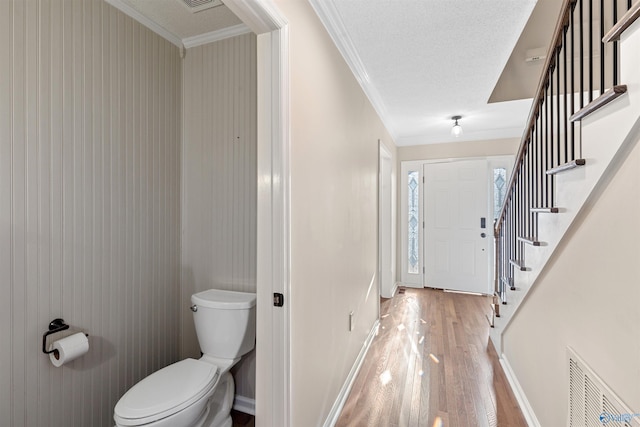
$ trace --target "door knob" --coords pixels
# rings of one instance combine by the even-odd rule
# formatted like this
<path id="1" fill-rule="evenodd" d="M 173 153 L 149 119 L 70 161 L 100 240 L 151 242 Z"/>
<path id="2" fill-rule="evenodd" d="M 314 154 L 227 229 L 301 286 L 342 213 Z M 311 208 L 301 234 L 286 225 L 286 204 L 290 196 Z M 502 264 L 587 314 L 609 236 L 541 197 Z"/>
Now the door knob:
<path id="1" fill-rule="evenodd" d="M 486 233 L 482 232 L 484 233 L 481 233 L 481 237 L 484 238 L 486 237 Z"/>

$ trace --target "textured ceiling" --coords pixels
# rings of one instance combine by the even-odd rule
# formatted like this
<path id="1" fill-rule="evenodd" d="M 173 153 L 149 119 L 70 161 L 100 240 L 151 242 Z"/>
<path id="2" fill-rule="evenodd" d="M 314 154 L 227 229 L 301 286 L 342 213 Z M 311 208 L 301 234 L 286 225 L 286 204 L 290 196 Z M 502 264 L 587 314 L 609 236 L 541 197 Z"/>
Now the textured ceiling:
<path id="1" fill-rule="evenodd" d="M 512 61 L 518 67 L 522 49 L 538 48 L 539 41 L 530 42 L 540 34 L 540 28 L 531 26 L 523 32 L 537 0 L 310 0 L 399 146 L 460 141 L 521 137 L 531 102 L 522 86 L 536 87 L 538 79 L 536 72 L 529 72 L 527 79 L 520 78 L 521 70 L 505 65 L 513 52 Z M 118 7 L 126 5 L 162 29 L 178 44 L 188 39 L 242 25 L 240 20 L 224 5 L 196 13 L 191 12 L 177 0 L 106 0 Z M 460 115 L 464 133 L 460 138 L 451 137 L 453 115 Z M 541 19 L 552 31 L 556 18 L 543 15 Z M 521 34 L 520 46 L 517 55 L 514 48 Z M 560 0 L 540 0 L 540 3 L 556 3 Z M 502 73 L 501 83 L 495 88 Z"/>
<path id="2" fill-rule="evenodd" d="M 521 137 L 528 114 L 531 101 L 525 100 L 488 104 L 488 100 L 517 41 L 535 5 L 534 0 L 311 0 L 323 22 L 342 51 L 357 58 L 347 59 L 351 63 L 360 63 L 360 79 L 399 146 L 455 141 L 513 137 Z M 463 136 L 456 139 L 449 134 L 453 122 L 449 119 L 455 115 L 462 115 Z"/>

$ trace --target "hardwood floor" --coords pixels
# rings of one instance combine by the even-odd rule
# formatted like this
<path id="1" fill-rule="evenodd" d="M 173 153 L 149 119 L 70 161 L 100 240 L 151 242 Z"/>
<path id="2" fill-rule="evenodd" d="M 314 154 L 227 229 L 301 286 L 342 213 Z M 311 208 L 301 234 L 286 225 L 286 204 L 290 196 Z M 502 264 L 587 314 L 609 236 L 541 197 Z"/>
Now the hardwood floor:
<path id="1" fill-rule="evenodd" d="M 484 316 L 491 306 L 487 297 L 444 292 L 431 289 L 407 289 L 402 293 L 398 293 L 393 299 L 382 299 L 380 330 L 372 344 L 335 427 L 441 426 L 456 427 L 479 426 L 527 427 L 526 422 L 499 363 L 495 350 L 489 339 L 489 325 Z"/>

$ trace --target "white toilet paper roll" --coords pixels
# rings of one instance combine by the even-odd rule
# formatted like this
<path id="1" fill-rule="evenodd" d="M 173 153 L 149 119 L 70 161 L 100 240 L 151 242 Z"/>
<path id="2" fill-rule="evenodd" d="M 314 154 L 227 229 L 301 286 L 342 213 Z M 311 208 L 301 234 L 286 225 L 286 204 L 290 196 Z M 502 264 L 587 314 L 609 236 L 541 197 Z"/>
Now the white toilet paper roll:
<path id="1" fill-rule="evenodd" d="M 72 361 L 88 352 L 89 348 L 89 343 L 85 334 L 81 332 L 53 342 L 48 350 L 55 350 L 49 355 L 52 364 L 56 367 L 60 367 L 64 364 Z"/>

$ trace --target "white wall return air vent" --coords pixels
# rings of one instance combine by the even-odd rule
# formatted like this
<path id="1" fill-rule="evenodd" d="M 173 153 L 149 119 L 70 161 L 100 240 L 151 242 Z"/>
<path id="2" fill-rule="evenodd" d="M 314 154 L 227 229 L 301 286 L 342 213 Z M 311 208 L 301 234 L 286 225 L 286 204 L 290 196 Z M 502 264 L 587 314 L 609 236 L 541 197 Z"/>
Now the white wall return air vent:
<path id="1" fill-rule="evenodd" d="M 635 413 L 624 404 L 620 399 L 591 369 L 575 352 L 572 348 L 567 347 L 569 376 L 569 408 L 568 427 L 640 427 L 640 413 Z"/>

